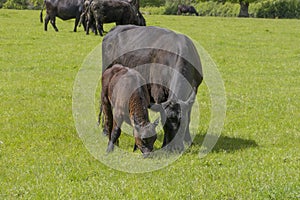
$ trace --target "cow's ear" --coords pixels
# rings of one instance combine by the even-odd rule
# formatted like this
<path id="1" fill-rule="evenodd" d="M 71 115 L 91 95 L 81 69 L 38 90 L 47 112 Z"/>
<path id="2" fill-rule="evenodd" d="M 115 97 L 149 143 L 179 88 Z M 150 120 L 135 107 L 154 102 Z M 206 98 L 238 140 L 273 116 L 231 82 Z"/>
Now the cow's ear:
<path id="1" fill-rule="evenodd" d="M 194 103 L 196 94 L 195 92 L 192 92 L 191 96 L 189 98 L 186 102 L 187 105 L 190 105 Z"/>
<path id="2" fill-rule="evenodd" d="M 162 105 L 160 104 L 153 103 L 155 104 L 150 104 L 150 109 L 156 112 L 160 112 L 162 109 Z"/>
<path id="3" fill-rule="evenodd" d="M 171 103 L 170 99 L 169 101 L 168 99 L 167 101 L 162 103 L 161 106 L 162 104 L 163 109 L 166 109 Z"/>
<path id="4" fill-rule="evenodd" d="M 159 123 L 159 116 L 154 122 L 153 124 L 155 128 Z"/>
<path id="5" fill-rule="evenodd" d="M 141 127 L 137 121 L 134 115 L 133 119 L 134 123 L 134 127 L 139 133 L 139 131 Z"/>
<path id="6" fill-rule="evenodd" d="M 190 106 L 194 103 L 196 94 L 195 92 L 192 92 L 191 96 L 185 101 L 181 101 L 181 99 L 179 102 L 182 107 L 183 105 L 183 108 L 186 108 Z"/>

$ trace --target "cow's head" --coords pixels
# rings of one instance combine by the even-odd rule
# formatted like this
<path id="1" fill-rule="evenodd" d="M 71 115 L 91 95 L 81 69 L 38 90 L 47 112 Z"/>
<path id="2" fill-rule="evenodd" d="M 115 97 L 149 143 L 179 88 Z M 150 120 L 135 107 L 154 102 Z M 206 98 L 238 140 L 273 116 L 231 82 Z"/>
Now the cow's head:
<path id="1" fill-rule="evenodd" d="M 169 135 L 173 137 L 169 139 L 172 139 L 181 127 L 179 126 L 187 127 L 185 126 L 189 124 L 189 119 L 188 115 L 192 105 L 194 102 L 195 98 L 195 94 L 193 91 L 193 93 L 189 98 L 189 99 L 185 101 L 180 100 L 180 99 L 176 100 L 172 98 L 162 104 L 162 105 L 164 116 L 163 123 L 164 121 L 164 131 Z M 186 130 L 181 130 L 184 131 Z"/>
<path id="2" fill-rule="evenodd" d="M 145 19 L 142 14 L 138 11 L 137 14 L 137 25 L 140 26 L 146 26 L 146 22 Z"/>
<path id="3" fill-rule="evenodd" d="M 153 146 L 157 138 L 157 134 L 155 129 L 159 122 L 159 119 L 157 119 L 153 122 L 155 123 L 149 123 L 145 126 L 142 126 L 140 125 L 135 122 L 134 129 L 134 133 L 135 141 L 134 152 L 138 147 L 146 158 L 153 149 Z"/>

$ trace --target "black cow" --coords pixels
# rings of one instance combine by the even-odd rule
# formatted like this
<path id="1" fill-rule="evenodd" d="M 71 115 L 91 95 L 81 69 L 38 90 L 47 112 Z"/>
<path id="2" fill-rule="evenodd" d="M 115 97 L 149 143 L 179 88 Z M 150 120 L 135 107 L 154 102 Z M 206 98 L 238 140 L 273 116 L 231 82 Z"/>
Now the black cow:
<path id="1" fill-rule="evenodd" d="M 153 109 L 160 112 L 165 134 L 164 135 L 163 147 L 172 150 L 177 150 L 181 151 L 184 149 L 183 140 L 190 144 L 192 141 L 190 134 L 189 127 L 191 108 L 198 88 L 203 79 L 200 59 L 196 49 L 191 40 L 184 35 L 178 34 L 166 29 L 155 27 L 145 27 L 129 25 L 118 26 L 113 29 L 104 37 L 102 45 L 102 51 L 103 71 L 117 63 L 131 68 L 135 68 L 144 78 L 148 84 L 147 84 Z"/>
<path id="2" fill-rule="evenodd" d="M 99 31 L 100 36 L 103 36 L 103 23 L 110 23 L 115 22 L 117 26 L 118 25 L 135 24 L 133 25 L 145 26 L 146 24 L 144 17 L 141 14 L 136 8 L 129 3 L 125 1 L 111 0 L 93 0 L 90 4 L 89 11 L 87 15 L 87 28 L 86 33 L 89 34 L 89 27 L 93 24 L 95 23 L 98 31 Z"/>
<path id="3" fill-rule="evenodd" d="M 182 13 L 186 13 L 195 14 L 196 16 L 200 16 L 199 15 L 196 10 L 193 6 L 185 5 L 178 5 L 178 8 L 177 15 L 181 15 Z"/>
<path id="4" fill-rule="evenodd" d="M 75 22 L 74 31 L 75 33 L 77 30 L 77 26 L 79 22 L 83 7 L 83 0 L 44 0 L 44 6 L 46 6 L 46 15 L 45 19 L 44 30 L 47 31 L 47 26 L 49 22 L 49 20 L 56 32 L 59 29 L 57 28 L 55 23 L 56 17 L 58 17 L 63 20 L 67 20 L 75 18 Z M 40 21 L 43 22 L 42 15 L 43 10 L 42 8 L 40 15 Z M 82 25 L 85 27 L 85 24 Z"/>

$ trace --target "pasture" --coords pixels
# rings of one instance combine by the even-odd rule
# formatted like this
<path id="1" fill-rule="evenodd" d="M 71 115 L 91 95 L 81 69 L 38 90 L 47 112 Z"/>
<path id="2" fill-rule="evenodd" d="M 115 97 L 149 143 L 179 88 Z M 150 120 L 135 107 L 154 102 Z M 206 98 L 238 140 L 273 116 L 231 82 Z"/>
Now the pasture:
<path id="1" fill-rule="evenodd" d="M 200 43 L 214 60 L 224 81 L 227 101 L 227 110 L 224 128 L 216 146 L 206 157 L 199 159 L 198 153 L 209 123 L 210 111 L 209 93 L 204 82 L 199 88 L 198 99 L 201 110 L 201 120 L 194 141 L 195 145 L 190 148 L 176 161 L 163 169 L 146 173 L 134 174 L 117 171 L 106 166 L 90 155 L 76 131 L 72 114 L 72 96 L 74 80 L 86 56 L 101 42 L 102 38 L 92 35 L 86 36 L 81 26 L 76 33 L 72 33 L 74 22 L 57 20 L 58 33 L 49 25 L 48 32 L 44 32 L 43 27 L 39 20 L 39 11 L 21 11 L 0 9 L 0 172 L 0 199 L 13 199 L 17 198 L 32 199 L 300 199 L 300 128 L 299 124 L 300 114 L 300 36 L 300 20 L 246 19 L 179 16 L 145 16 L 147 24 L 169 28 L 188 35 Z M 133 138 L 122 137 L 120 143 L 125 149 L 132 150 Z M 112 25 L 105 25 L 104 29 L 109 30 Z"/>

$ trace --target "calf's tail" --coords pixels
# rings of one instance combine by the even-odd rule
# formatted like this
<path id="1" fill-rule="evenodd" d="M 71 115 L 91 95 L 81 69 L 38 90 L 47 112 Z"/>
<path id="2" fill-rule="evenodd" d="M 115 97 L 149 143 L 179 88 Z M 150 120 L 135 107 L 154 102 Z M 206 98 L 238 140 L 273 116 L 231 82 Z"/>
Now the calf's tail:
<path id="1" fill-rule="evenodd" d="M 98 126 L 100 126 L 101 122 L 101 118 L 103 107 L 102 108 L 102 103 L 100 103 L 100 109 L 98 117 Z M 102 123 L 103 125 L 103 121 L 102 119 Z"/>

